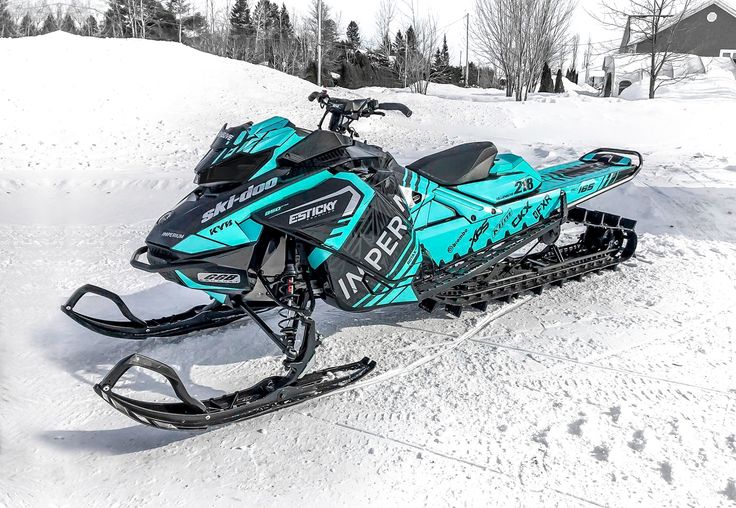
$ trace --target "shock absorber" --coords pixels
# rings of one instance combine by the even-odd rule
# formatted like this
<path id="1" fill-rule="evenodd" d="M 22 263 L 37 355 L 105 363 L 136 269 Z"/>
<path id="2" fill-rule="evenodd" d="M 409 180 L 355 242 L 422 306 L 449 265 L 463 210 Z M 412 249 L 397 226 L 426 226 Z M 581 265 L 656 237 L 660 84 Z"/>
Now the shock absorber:
<path id="1" fill-rule="evenodd" d="M 285 267 L 280 277 L 280 283 L 277 288 L 279 301 L 285 306 L 278 311 L 281 318 L 278 324 L 282 334 L 283 340 L 288 349 L 287 356 L 295 356 L 297 353 L 294 347 L 299 324 L 296 312 L 290 309 L 296 307 L 299 303 L 299 297 L 295 290 L 295 286 L 298 275 L 295 264 L 296 252 L 295 240 L 287 236 L 285 250 Z"/>

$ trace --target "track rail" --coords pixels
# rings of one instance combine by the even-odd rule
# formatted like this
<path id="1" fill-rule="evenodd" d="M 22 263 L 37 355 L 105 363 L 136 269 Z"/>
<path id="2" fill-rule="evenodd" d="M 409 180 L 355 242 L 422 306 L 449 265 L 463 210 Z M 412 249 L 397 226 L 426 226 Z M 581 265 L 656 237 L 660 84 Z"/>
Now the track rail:
<path id="1" fill-rule="evenodd" d="M 538 252 L 518 257 L 508 257 L 473 277 L 436 294 L 422 302 L 422 307 L 430 311 L 440 304 L 444 304 L 448 312 L 458 316 L 466 305 L 484 309 L 490 301 L 507 299 L 526 291 L 532 291 L 538 294 L 548 285 L 560 285 L 568 280 L 581 278 L 584 274 L 608 268 L 612 269 L 633 256 L 638 239 L 634 230 L 635 221 L 607 213 L 576 208 L 569 211 L 567 222 L 587 227 L 576 243 L 560 246 L 550 245 Z"/>

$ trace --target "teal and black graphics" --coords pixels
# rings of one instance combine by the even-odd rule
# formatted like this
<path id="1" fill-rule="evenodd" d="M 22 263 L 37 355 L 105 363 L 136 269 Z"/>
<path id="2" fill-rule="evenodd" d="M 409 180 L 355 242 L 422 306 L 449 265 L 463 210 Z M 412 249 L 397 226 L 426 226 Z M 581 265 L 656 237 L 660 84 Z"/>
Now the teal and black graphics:
<path id="1" fill-rule="evenodd" d="M 455 316 L 468 307 L 484 310 L 489 301 L 506 299 L 525 291 L 541 292 L 547 286 L 617 265 L 633 255 L 636 247 L 635 221 L 611 214 L 582 208 L 581 203 L 632 179 L 642 167 L 642 156 L 631 150 L 599 148 L 565 164 L 535 170 L 521 156 L 499 152 L 491 141 L 465 143 L 427 156 L 403 167 L 384 149 L 358 140 L 353 121 L 395 110 L 409 117 L 412 112 L 403 104 L 331 98 L 324 92 L 310 95 L 330 117 L 328 130 L 304 130 L 281 117 L 222 128 L 195 171 L 196 188 L 156 222 L 142 247 L 135 251 L 130 263 L 137 269 L 160 274 L 167 280 L 208 294 L 212 301 L 175 315 L 146 320 L 135 316 L 117 294 L 96 286 L 82 285 L 61 309 L 82 326 L 113 337 L 132 339 L 175 336 L 224 325 L 246 318 L 253 320 L 284 354 L 285 373 L 269 377 L 251 387 L 204 401 L 190 396 L 174 368 L 138 354 L 122 359 L 94 389 L 103 399 L 138 422 L 163 428 L 202 428 L 250 418 L 336 390 L 368 374 L 376 365 L 368 359 L 311 373 L 306 371 L 320 341 L 313 313 L 317 299 L 348 312 L 363 312 L 386 306 L 414 303 L 429 311 L 439 306 Z M 178 402 L 151 402 L 125 397 L 113 389 L 121 376 L 134 366 L 162 374 L 173 387 Z M 81 314 L 74 307 L 88 293 L 106 298 L 119 308 L 125 319 L 116 321 Z M 566 244 L 559 241 L 568 224 L 582 231 Z"/>

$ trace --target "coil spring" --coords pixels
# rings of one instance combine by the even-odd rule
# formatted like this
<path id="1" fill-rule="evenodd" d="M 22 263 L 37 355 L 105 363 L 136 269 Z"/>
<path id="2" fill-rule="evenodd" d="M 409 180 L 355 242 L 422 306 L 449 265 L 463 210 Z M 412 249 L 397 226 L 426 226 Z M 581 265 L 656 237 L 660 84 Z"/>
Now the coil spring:
<path id="1" fill-rule="evenodd" d="M 281 318 L 277 323 L 283 337 L 286 342 L 290 347 L 294 346 L 297 331 L 299 324 L 297 314 L 288 307 L 294 307 L 296 302 L 297 297 L 294 292 L 294 275 L 286 274 L 282 274 L 274 284 L 274 295 L 279 303 L 286 306 L 278 309 L 278 314 Z"/>

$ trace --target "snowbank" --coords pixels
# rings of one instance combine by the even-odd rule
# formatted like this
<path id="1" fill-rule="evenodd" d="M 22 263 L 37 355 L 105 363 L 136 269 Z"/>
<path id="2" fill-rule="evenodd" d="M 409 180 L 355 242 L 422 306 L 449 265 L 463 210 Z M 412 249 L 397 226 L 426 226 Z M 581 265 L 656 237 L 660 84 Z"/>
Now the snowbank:
<path id="1" fill-rule="evenodd" d="M 663 75 L 658 81 L 659 87 L 655 96 L 659 98 L 680 99 L 703 99 L 707 100 L 730 99 L 736 99 L 736 66 L 730 58 L 713 58 L 709 59 L 703 59 L 704 73 L 680 73 L 679 77 L 671 78 Z M 634 83 L 620 94 L 621 98 L 631 100 L 648 99 L 649 89 L 649 77 L 645 74 L 642 80 Z"/>
<path id="2" fill-rule="evenodd" d="M 15 153 L 15 165 L 39 171 L 72 168 L 110 172 L 147 166 L 166 171 L 182 152 L 204 150 L 223 123 L 238 123 L 279 113 L 299 121 L 314 123 L 314 107 L 305 97 L 317 87 L 305 81 L 266 67 L 206 54 L 176 43 L 131 39 L 107 39 L 76 36 L 60 31 L 42 36 L 16 39 L 0 39 L 0 60 L 7 69 L 18 69 L 0 78 L 0 96 L 4 101 L 0 114 L 4 126 L 2 144 L 26 148 Z M 43 159 L 31 154 L 35 146 L 47 152 Z M 94 159 L 85 157 L 94 148 Z M 8 169 L 8 164 L 1 164 L 0 171 Z"/>
<path id="3" fill-rule="evenodd" d="M 207 298 L 129 266 L 129 254 L 142 244 L 153 222 L 191 188 L 192 169 L 221 125 L 280 114 L 307 128 L 315 126 L 322 112 L 305 98 L 314 85 L 266 68 L 204 54 L 174 43 L 83 38 L 57 33 L 35 38 L 0 40 L 0 61 L 7 70 L 0 80 L 0 452 L 0 506 L 284 506 L 576 506 L 580 505 L 725 506 L 734 500 L 734 338 L 736 286 L 736 154 L 732 130 L 736 101 L 717 92 L 639 102 L 564 94 L 532 94 L 527 103 L 516 103 L 497 91 L 430 85 L 428 97 L 390 89 L 330 90 L 335 95 L 404 102 L 415 111 L 410 119 L 395 113 L 361 121 L 355 126 L 366 139 L 384 146 L 403 162 L 462 142 L 488 139 L 540 166 L 565 162 L 598 145 L 642 150 L 646 164 L 635 181 L 598 197 L 588 205 L 638 220 L 638 255 L 617 271 L 593 275 L 524 301 L 465 342 L 455 343 L 488 316 L 474 309 L 453 320 L 411 306 L 357 315 L 318 305 L 315 314 L 323 338 L 315 369 L 368 357 L 378 361 L 374 384 L 209 432 L 169 432 L 136 425 L 99 399 L 91 388 L 121 357 L 138 352 L 174 365 L 195 397 L 233 391 L 281 367 L 274 346 L 248 321 L 172 340 L 125 341 L 95 335 L 62 315 L 57 308 L 81 283 L 94 283 L 121 293 L 135 312 L 147 317 L 176 313 Z M 169 394 L 154 378 L 132 371 L 121 382 L 159 400 Z M 110 309 L 93 300 L 83 310 L 105 315 Z"/>

